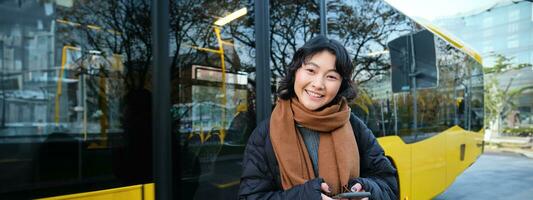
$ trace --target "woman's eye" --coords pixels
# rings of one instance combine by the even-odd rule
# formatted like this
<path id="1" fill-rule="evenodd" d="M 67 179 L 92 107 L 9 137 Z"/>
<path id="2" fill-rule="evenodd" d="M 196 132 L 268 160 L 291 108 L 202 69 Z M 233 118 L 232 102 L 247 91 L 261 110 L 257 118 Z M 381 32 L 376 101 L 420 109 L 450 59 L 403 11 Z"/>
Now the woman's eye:
<path id="1" fill-rule="evenodd" d="M 333 80 L 337 80 L 338 78 L 338 77 L 330 75 L 328 76 L 327 77 L 327 78 Z"/>
<path id="2" fill-rule="evenodd" d="M 306 71 L 311 72 L 311 73 L 315 71 L 312 69 L 308 69 L 310 68 L 306 69 Z"/>

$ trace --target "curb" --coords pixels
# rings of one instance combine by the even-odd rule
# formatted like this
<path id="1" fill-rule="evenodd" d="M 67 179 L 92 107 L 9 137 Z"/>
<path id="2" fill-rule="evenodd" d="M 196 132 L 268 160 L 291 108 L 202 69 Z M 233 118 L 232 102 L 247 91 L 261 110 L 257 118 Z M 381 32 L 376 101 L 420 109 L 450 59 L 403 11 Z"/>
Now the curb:
<path id="1" fill-rule="evenodd" d="M 519 154 L 523 156 L 528 158 L 533 159 L 533 149 L 531 150 L 518 149 L 508 148 L 496 148 L 486 147 L 485 150 L 485 152 L 499 152 L 512 153 Z"/>

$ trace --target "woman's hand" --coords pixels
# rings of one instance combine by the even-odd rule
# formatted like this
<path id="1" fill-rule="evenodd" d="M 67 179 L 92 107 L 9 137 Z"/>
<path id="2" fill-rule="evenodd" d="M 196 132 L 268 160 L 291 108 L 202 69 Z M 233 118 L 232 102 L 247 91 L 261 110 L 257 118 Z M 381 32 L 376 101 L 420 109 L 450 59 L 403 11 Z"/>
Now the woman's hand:
<path id="1" fill-rule="evenodd" d="M 363 187 L 360 183 L 356 183 L 353 187 L 352 185 L 351 191 L 354 192 L 365 192 L 365 189 L 364 191 Z M 369 200 L 369 198 L 367 197 L 363 198 L 360 199 L 362 200 Z"/>
<path id="2" fill-rule="evenodd" d="M 331 193 L 331 192 L 328 185 L 327 184 L 323 182 L 322 184 L 321 182 L 321 189 L 322 193 L 321 194 L 322 200 L 334 200 L 323 193 L 329 194 Z"/>
<path id="3" fill-rule="evenodd" d="M 333 200 L 333 199 L 329 197 L 322 193 L 321 195 L 322 199 L 323 200 Z"/>
<path id="4" fill-rule="evenodd" d="M 328 194 L 331 193 L 331 192 L 328 185 L 325 183 L 321 183 L 321 187 L 322 195 L 321 193 L 322 200 L 335 200 L 324 194 L 324 193 Z M 360 183 L 356 183 L 351 189 L 352 192 L 365 192 L 362 185 Z M 361 200 L 369 200 L 369 198 L 367 197 L 363 198 L 359 199 Z M 346 199 L 340 199 L 343 200 L 348 200 Z"/>

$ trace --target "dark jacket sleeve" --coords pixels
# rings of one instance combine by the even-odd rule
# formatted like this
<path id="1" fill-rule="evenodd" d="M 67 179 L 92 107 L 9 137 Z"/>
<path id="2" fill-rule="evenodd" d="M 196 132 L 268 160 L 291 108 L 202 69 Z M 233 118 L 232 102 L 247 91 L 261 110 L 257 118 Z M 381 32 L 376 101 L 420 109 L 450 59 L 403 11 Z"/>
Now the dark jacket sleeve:
<path id="1" fill-rule="evenodd" d="M 288 190 L 284 191 L 279 184 L 277 184 L 272 171 L 269 166 L 271 166 L 268 161 L 265 149 L 265 145 L 272 145 L 266 140 L 269 140 L 268 135 L 268 120 L 259 124 L 259 125 L 250 136 L 246 147 L 242 164 L 243 164 L 243 169 L 239 191 L 239 199 L 299 199 L 320 200 L 321 198 L 320 186 L 322 179 L 318 178 L 310 180 L 303 184 L 295 186 Z"/>
<path id="2" fill-rule="evenodd" d="M 364 190 L 370 192 L 372 200 L 398 199 L 397 171 L 396 170 L 391 163 L 385 156 L 383 150 L 372 133 L 361 120 L 352 114 L 351 119 L 350 119 L 355 133 L 361 160 L 360 161 L 361 170 L 360 171 L 360 177 L 350 181 L 350 186 L 352 186 L 356 183 L 362 183 Z"/>

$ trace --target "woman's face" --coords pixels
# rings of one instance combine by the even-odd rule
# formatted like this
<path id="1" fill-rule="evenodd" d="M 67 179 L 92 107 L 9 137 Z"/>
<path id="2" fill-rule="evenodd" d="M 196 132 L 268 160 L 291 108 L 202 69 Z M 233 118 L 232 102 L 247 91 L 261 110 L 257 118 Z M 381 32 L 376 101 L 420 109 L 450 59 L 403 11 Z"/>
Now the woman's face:
<path id="1" fill-rule="evenodd" d="M 331 102 L 337 94 L 341 85 L 342 79 L 340 74 L 336 71 L 335 64 L 336 56 L 328 51 L 323 51 L 313 55 L 309 60 L 308 58 L 296 72 L 295 77 L 294 90 L 300 103 L 310 110 L 316 110 Z"/>

